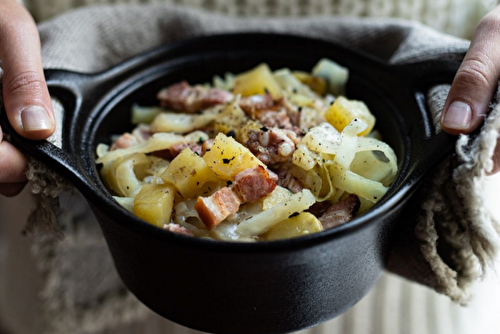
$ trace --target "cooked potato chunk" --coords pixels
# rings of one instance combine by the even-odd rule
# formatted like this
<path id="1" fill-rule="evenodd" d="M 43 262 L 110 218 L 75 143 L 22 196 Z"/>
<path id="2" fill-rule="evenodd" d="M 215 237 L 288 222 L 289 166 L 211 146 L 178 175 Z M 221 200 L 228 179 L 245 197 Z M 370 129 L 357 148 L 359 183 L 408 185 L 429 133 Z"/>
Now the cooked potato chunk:
<path id="1" fill-rule="evenodd" d="M 320 77 L 312 75 L 309 73 L 301 71 L 292 71 L 293 75 L 300 81 L 304 84 L 310 87 L 312 91 L 316 92 L 318 95 L 322 96 L 326 94 L 327 90 L 327 84 L 326 80 Z"/>
<path id="2" fill-rule="evenodd" d="M 163 182 L 173 184 L 183 197 L 185 199 L 191 198 L 199 193 L 206 182 L 216 182 L 218 178 L 206 163 L 204 159 L 196 154 L 189 148 L 185 148 L 176 158 L 172 160 L 168 167 L 162 175 Z"/>
<path id="3" fill-rule="evenodd" d="M 227 132 L 233 131 L 237 136 L 241 126 L 248 120 L 244 112 L 239 106 L 238 101 L 234 101 L 225 107 L 215 120 L 214 124 L 216 132 L 229 133 Z"/>
<path id="4" fill-rule="evenodd" d="M 271 193 L 263 199 L 262 204 L 262 211 L 268 210 L 269 209 L 280 203 L 282 203 L 286 201 L 292 196 L 292 192 L 284 187 L 278 186 L 272 191 L 274 192 Z"/>
<path id="5" fill-rule="evenodd" d="M 227 136 L 220 132 L 215 139 L 209 151 L 207 151 L 203 157 L 206 163 L 215 173 L 219 177 L 225 180 L 234 180 L 234 177 L 240 172 L 246 169 L 255 167 L 260 165 L 266 168 L 266 166 L 258 159 L 245 147 L 232 138 Z"/>
<path id="6" fill-rule="evenodd" d="M 156 184 L 148 184 L 143 186 L 140 192 L 136 196 L 134 202 L 134 214 L 139 218 L 151 224 L 161 227 L 170 222 L 175 194 L 175 190 L 174 186 L 167 184 L 160 185 Z"/>
<path id="7" fill-rule="evenodd" d="M 273 76 L 271 71 L 267 64 L 262 64 L 249 71 L 236 76 L 233 91 L 234 94 L 241 94 L 242 96 L 263 95 L 268 91 L 274 99 L 276 99 L 282 96 L 282 94 L 280 86 Z"/>
<path id="8" fill-rule="evenodd" d="M 358 135 L 360 136 L 366 136 L 371 132 L 375 124 L 375 117 L 371 113 L 368 108 L 363 102 L 355 100 L 349 100 L 341 95 L 335 101 L 331 107 L 326 111 L 325 116 L 326 120 L 336 128 L 340 133 L 353 119 L 358 118 L 367 124 L 367 128 Z"/>
<path id="9" fill-rule="evenodd" d="M 312 214 L 307 212 L 303 212 L 295 216 L 282 221 L 275 225 L 265 234 L 262 237 L 263 240 L 271 240 L 286 239 L 305 235 L 322 231 L 323 229 L 321 222 Z"/>

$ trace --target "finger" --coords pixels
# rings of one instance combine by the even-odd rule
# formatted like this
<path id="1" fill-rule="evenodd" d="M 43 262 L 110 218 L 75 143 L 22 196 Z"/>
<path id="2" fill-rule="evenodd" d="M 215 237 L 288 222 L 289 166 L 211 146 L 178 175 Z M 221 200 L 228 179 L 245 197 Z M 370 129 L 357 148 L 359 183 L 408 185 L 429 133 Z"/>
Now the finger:
<path id="1" fill-rule="evenodd" d="M 0 2 L 0 58 L 4 71 L 4 75 L 2 80 L 4 104 L 10 123 L 19 134 L 29 139 L 45 139 L 54 132 L 55 125 L 51 102 L 45 80 L 42 67 L 39 35 L 35 23 L 27 11 L 14 0 L 5 0 Z"/>
<path id="2" fill-rule="evenodd" d="M 13 197 L 19 194 L 24 188 L 26 186 L 26 182 L 22 183 L 18 183 L 4 184 L 0 184 L 0 195 L 2 195 L 8 197 Z"/>
<path id="3" fill-rule="evenodd" d="M 441 125 L 444 130 L 453 134 L 468 133 L 474 130 L 482 123 L 487 112 L 494 93 L 497 86 L 500 73 L 500 5 L 482 19 L 477 28 L 468 51 L 453 81 L 441 118 Z"/>
<path id="4" fill-rule="evenodd" d="M 27 159 L 19 150 L 9 143 L 5 141 L 2 141 L 3 137 L 3 134 L 0 127 L 0 185 L 4 183 L 17 183 L 26 181 L 26 177 L 25 173 L 27 166 Z"/>

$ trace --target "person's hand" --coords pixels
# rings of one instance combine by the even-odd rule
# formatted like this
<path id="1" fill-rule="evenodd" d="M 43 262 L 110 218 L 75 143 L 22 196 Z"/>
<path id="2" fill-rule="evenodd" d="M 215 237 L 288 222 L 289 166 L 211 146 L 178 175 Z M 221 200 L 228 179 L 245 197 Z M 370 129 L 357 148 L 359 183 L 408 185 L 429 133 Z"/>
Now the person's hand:
<path id="1" fill-rule="evenodd" d="M 55 131 L 55 125 L 51 102 L 45 80 L 42 67 L 39 35 L 34 21 L 26 9 L 13 0 L 1 0 L 0 5 L 0 59 L 4 74 L 2 81 L 4 106 L 9 120 L 16 132 L 28 139 L 36 140 L 45 139 Z M 26 182 L 25 172 L 27 165 L 26 158 L 14 146 L 3 140 L 3 134 L 0 128 L 0 194 L 8 196 L 14 196 L 22 190 Z"/>
<path id="2" fill-rule="evenodd" d="M 500 6 L 498 6 L 483 18 L 479 24 L 472 39 L 470 47 L 453 81 L 441 118 L 441 126 L 447 132 L 452 134 L 469 133 L 477 129 L 483 121 L 497 87 L 500 76 Z M 492 174 L 500 171 L 500 140 L 497 140 L 494 157 L 494 167 Z"/>

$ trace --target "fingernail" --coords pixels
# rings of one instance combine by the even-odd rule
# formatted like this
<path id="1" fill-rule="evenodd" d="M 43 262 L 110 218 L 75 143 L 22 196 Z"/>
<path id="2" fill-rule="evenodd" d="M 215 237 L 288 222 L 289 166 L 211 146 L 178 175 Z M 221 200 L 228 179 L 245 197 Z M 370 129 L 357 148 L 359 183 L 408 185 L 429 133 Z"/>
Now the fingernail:
<path id="1" fill-rule="evenodd" d="M 449 107 L 444 116 L 443 125 L 449 128 L 460 130 L 463 130 L 468 128 L 470 124 L 472 114 L 471 109 L 469 105 L 463 102 L 459 101 L 454 101 Z"/>
<path id="2" fill-rule="evenodd" d="M 52 128 L 52 121 L 49 116 L 47 112 L 43 107 L 37 106 L 31 106 L 24 109 L 21 113 L 21 118 L 24 131 L 29 132 L 33 132 L 45 130 L 48 130 Z"/>

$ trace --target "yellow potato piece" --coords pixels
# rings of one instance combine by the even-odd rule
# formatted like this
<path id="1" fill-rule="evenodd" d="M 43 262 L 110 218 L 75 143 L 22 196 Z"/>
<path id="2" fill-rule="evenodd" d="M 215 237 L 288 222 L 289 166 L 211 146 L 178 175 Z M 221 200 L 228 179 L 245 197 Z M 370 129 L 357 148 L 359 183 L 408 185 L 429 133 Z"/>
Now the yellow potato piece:
<path id="1" fill-rule="evenodd" d="M 309 73 L 301 71 L 292 71 L 293 75 L 300 81 L 304 84 L 310 87 L 312 91 L 316 92 L 318 95 L 323 96 L 326 94 L 327 90 L 327 84 L 326 80 L 320 77 L 312 75 Z"/>
<path id="2" fill-rule="evenodd" d="M 303 212 L 295 216 L 282 221 L 271 228 L 267 233 L 262 236 L 262 239 L 268 241 L 273 240 L 286 239 L 305 235 L 322 231 L 323 227 L 319 221 L 313 214 L 307 212 Z"/>
<path id="3" fill-rule="evenodd" d="M 168 184 L 159 185 L 155 184 L 145 184 L 135 198 L 133 207 L 134 213 L 137 217 L 155 226 L 161 227 L 170 222 L 175 194 L 175 189 L 172 185 Z"/>
<path id="4" fill-rule="evenodd" d="M 214 124 L 216 132 L 227 133 L 231 131 L 235 132 L 237 136 L 241 127 L 247 120 L 246 115 L 236 102 L 231 104 L 227 105 L 217 117 L 215 120 Z"/>
<path id="5" fill-rule="evenodd" d="M 261 64 L 253 69 L 236 76 L 233 91 L 234 94 L 240 94 L 243 96 L 250 96 L 259 94 L 261 95 L 266 94 L 266 92 L 270 93 L 274 99 L 279 99 L 282 95 L 281 87 L 276 80 L 267 64 Z"/>
<path id="6" fill-rule="evenodd" d="M 355 100 L 350 100 L 340 95 L 328 109 L 325 114 L 325 119 L 340 132 L 354 119 L 357 118 L 367 124 L 367 128 L 357 136 L 366 136 L 371 132 L 375 124 L 376 119 L 371 113 L 365 103 Z"/>
<path id="7" fill-rule="evenodd" d="M 240 172 L 246 169 L 255 167 L 260 165 L 265 168 L 267 167 L 245 147 L 234 139 L 223 134 L 224 133 L 219 133 L 216 137 L 209 151 L 207 151 L 203 157 L 206 163 L 218 177 L 227 180 L 234 180 L 234 177 Z"/>
<path id="8" fill-rule="evenodd" d="M 288 98 L 290 102 L 300 107 L 314 107 L 316 100 L 310 97 L 304 95 L 296 94 L 291 94 Z"/>
<path id="9" fill-rule="evenodd" d="M 283 187 L 279 186 L 277 186 L 270 194 L 263 199 L 262 204 L 262 211 L 264 211 L 269 209 L 280 203 L 282 203 L 286 201 L 292 196 L 292 192 L 289 190 Z"/>
<path id="10" fill-rule="evenodd" d="M 185 148 L 178 156 L 171 161 L 168 167 L 162 175 L 162 178 L 165 183 L 173 184 L 175 187 L 181 194 L 184 199 L 192 198 L 200 193 L 203 187 L 206 182 L 216 182 L 218 178 L 206 163 L 204 159 L 196 154 L 189 148 Z"/>

